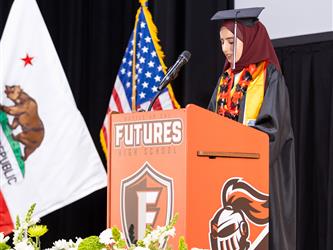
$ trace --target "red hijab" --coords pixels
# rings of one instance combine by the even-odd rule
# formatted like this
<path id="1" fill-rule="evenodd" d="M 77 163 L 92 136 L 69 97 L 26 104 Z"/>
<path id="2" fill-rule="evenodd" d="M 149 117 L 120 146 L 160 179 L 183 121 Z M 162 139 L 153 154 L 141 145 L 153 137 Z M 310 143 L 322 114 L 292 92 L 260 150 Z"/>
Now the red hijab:
<path id="1" fill-rule="evenodd" d="M 245 25 L 240 22 L 237 23 L 237 36 L 243 43 L 243 50 L 242 55 L 238 62 L 236 62 L 236 67 L 234 71 L 236 73 L 240 72 L 245 67 L 251 64 L 258 63 L 262 61 L 267 60 L 271 63 L 275 65 L 278 70 L 281 71 L 280 65 L 265 26 L 259 21 L 256 21 L 254 25 L 248 26 Z M 222 26 L 226 27 L 229 31 L 234 32 L 234 21 L 229 20 L 224 22 Z M 224 71 L 230 67 L 230 63 L 226 60 Z"/>

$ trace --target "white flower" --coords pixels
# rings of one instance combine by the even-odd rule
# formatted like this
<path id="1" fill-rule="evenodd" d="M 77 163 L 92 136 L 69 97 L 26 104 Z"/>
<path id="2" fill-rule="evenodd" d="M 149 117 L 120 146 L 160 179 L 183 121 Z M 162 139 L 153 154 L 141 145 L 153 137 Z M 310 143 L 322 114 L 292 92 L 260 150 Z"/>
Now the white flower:
<path id="1" fill-rule="evenodd" d="M 129 250 L 126 248 L 119 248 L 115 246 L 112 246 L 112 249 L 117 250 Z M 107 250 L 106 248 L 105 250 Z"/>
<path id="2" fill-rule="evenodd" d="M 68 244 L 66 240 L 62 239 L 58 240 L 53 243 L 53 245 L 55 248 L 56 249 L 66 249 Z"/>
<path id="3" fill-rule="evenodd" d="M 20 227 L 21 228 L 19 228 L 15 230 L 13 230 L 14 236 L 13 235 L 13 240 L 14 244 L 15 244 L 19 243 L 18 238 L 21 234 L 22 232 L 27 231 L 25 230 Z M 25 235 L 23 232 L 23 237 Z M 25 239 L 27 238 L 25 237 L 24 237 Z"/>
<path id="4" fill-rule="evenodd" d="M 151 239 L 150 235 L 148 235 L 142 239 L 143 243 L 145 246 L 149 246 L 152 240 Z"/>
<path id="5" fill-rule="evenodd" d="M 160 238 L 159 241 L 159 247 L 162 248 L 164 243 L 165 243 L 166 238 L 165 240 L 165 238 Z"/>
<path id="6" fill-rule="evenodd" d="M 112 237 L 112 230 L 109 228 L 105 230 L 101 233 L 100 232 L 99 239 L 100 243 L 108 245 L 116 243 L 115 242 L 115 241 Z"/>
<path id="7" fill-rule="evenodd" d="M 29 225 L 29 223 L 25 221 L 23 221 L 22 220 L 21 225 L 19 229 L 28 229 Z"/>
<path id="8" fill-rule="evenodd" d="M 151 233 L 152 234 L 156 235 L 154 236 L 159 235 L 163 232 L 164 228 L 164 227 L 157 226 L 156 229 L 152 230 Z"/>
<path id="9" fill-rule="evenodd" d="M 0 243 L 6 243 L 9 239 L 8 235 L 7 238 L 6 236 L 5 238 L 4 233 L 0 232 Z"/>
<path id="10" fill-rule="evenodd" d="M 39 221 L 40 223 L 40 218 L 36 217 L 33 217 L 28 223 L 29 227 L 30 226 L 37 224 Z"/>
<path id="11" fill-rule="evenodd" d="M 34 250 L 34 248 L 30 243 L 29 244 L 27 240 L 24 240 L 20 242 L 15 245 L 14 249 L 17 250 Z"/>
<path id="12" fill-rule="evenodd" d="M 76 245 L 76 244 L 73 240 L 69 239 L 71 240 L 67 241 L 68 248 L 73 248 L 74 247 L 75 249 Z"/>
<path id="13" fill-rule="evenodd" d="M 157 230 L 153 230 L 150 234 L 151 238 L 152 241 L 156 241 L 160 238 L 161 234 L 160 230 L 158 227 Z"/>
<path id="14" fill-rule="evenodd" d="M 67 241 L 63 239 L 56 241 L 53 244 L 53 248 L 52 246 L 51 250 L 77 250 L 79 244 L 78 241 L 82 240 L 79 238 L 76 243 L 71 240 Z"/>
<path id="15" fill-rule="evenodd" d="M 83 239 L 79 237 L 76 238 L 75 246 L 77 249 L 80 243 L 81 243 Z"/>
<path id="16" fill-rule="evenodd" d="M 166 235 L 169 236 L 174 237 L 176 233 L 176 230 L 174 226 L 172 229 L 171 227 L 171 229 L 166 231 Z"/>
<path id="17" fill-rule="evenodd" d="M 120 231 L 120 235 L 121 239 L 125 240 L 125 236 L 124 233 Z"/>
<path id="18" fill-rule="evenodd" d="M 18 233 L 19 233 L 18 230 L 13 230 L 14 235 L 13 236 L 13 242 L 14 244 L 17 243 Z"/>

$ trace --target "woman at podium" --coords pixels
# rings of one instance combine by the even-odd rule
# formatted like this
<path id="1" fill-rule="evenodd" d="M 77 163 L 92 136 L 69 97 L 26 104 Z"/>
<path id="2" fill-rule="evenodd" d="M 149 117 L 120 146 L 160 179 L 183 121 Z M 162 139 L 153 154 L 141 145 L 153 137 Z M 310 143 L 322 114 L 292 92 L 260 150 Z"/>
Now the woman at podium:
<path id="1" fill-rule="evenodd" d="M 269 135 L 270 145 L 270 229 L 269 250 L 296 250 L 296 190 L 294 148 L 294 141 L 291 123 L 288 91 L 281 70 L 277 57 L 265 27 L 257 18 L 264 8 L 249 8 L 223 11 L 217 12 L 211 20 L 218 20 L 222 22 L 219 32 L 222 50 L 226 59 L 223 72 L 218 82 L 208 107 L 211 111 L 262 131 Z"/>

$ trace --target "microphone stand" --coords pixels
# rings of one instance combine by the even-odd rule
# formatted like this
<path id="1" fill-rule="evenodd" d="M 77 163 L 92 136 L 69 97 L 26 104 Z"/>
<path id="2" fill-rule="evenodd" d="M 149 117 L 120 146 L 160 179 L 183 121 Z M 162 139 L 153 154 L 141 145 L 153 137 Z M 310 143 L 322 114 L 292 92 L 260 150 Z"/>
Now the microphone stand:
<path id="1" fill-rule="evenodd" d="M 161 88 L 160 89 L 155 95 L 151 102 L 150 103 L 149 107 L 148 107 L 147 111 L 151 111 L 151 110 L 153 106 L 153 105 L 162 92 L 165 88 L 170 82 L 167 84 L 166 84 Z"/>
<path id="2" fill-rule="evenodd" d="M 166 87 L 169 83 L 170 85 L 170 81 L 174 80 L 178 75 L 178 73 L 180 69 L 183 65 L 187 63 L 191 56 L 191 53 L 187 51 L 184 51 L 178 58 L 178 59 L 174 65 L 170 68 L 162 80 L 160 86 L 156 89 L 158 89 L 158 91 L 150 103 L 149 107 L 148 107 L 147 111 L 151 111 L 153 105 L 159 96 Z"/>
<path id="3" fill-rule="evenodd" d="M 177 75 L 177 71 L 176 73 L 175 71 L 173 75 L 168 75 L 168 73 L 165 75 L 161 82 L 163 83 L 157 88 L 158 90 L 157 94 L 155 95 L 150 104 L 147 110 L 147 111 L 151 111 L 153 105 L 159 96 L 165 88 L 169 85 L 170 81 L 176 78 L 178 74 Z M 174 70 L 177 66 L 177 64 L 176 64 L 167 72 L 173 72 Z"/>

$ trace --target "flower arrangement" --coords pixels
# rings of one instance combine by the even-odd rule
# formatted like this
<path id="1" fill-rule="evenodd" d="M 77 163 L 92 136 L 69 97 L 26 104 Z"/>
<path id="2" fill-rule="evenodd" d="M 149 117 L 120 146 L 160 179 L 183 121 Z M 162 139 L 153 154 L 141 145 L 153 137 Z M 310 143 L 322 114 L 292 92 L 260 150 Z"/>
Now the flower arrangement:
<path id="1" fill-rule="evenodd" d="M 17 215 L 16 222 L 14 231 L 13 242 L 14 246 L 13 250 L 37 250 L 41 249 L 40 246 L 40 237 L 44 235 L 48 231 L 47 226 L 43 225 L 36 225 L 40 220 L 32 217 L 36 204 L 33 204 L 28 211 L 25 216 L 24 220 L 21 220 Z M 9 240 L 9 236 L 5 237 L 3 233 L 0 233 L 0 250 L 11 249 L 7 242 Z"/>
<path id="2" fill-rule="evenodd" d="M 157 250 L 164 249 L 169 237 L 175 237 L 175 224 L 179 215 L 175 215 L 168 225 L 154 229 L 150 227 L 147 227 L 144 238 L 129 247 L 127 247 L 124 237 L 121 231 L 116 227 L 109 228 L 105 230 L 98 236 L 90 236 L 84 239 L 76 238 L 76 241 L 71 240 L 67 241 L 63 239 L 54 242 L 52 247 L 46 250 Z M 40 220 L 32 217 L 36 205 L 34 203 L 28 211 L 22 221 L 17 217 L 14 231 L 13 242 L 13 249 L 7 244 L 9 237 L 0 232 L 0 250 L 41 250 L 40 237 L 44 235 L 48 230 L 47 226 L 37 224 Z M 180 236 L 178 250 L 188 250 L 187 246 L 183 237 Z M 168 246 L 167 249 L 171 249 Z"/>

